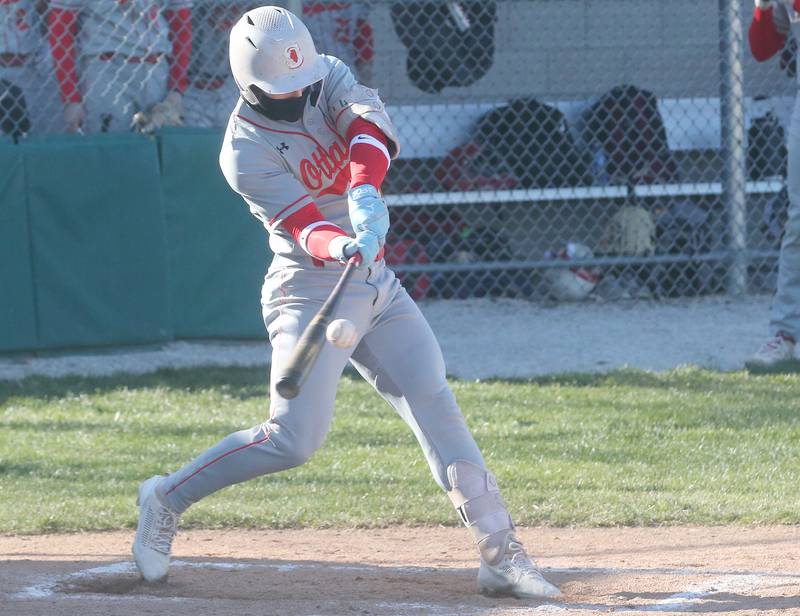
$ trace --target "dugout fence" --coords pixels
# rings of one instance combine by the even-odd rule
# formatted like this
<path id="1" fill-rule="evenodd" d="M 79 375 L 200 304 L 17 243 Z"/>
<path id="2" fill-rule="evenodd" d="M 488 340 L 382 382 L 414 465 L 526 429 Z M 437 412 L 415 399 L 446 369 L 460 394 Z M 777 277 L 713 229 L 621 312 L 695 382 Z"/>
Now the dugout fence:
<path id="1" fill-rule="evenodd" d="M 367 2 L 284 2 L 305 19 L 322 50 L 347 60 L 365 83 L 379 89 L 401 133 L 402 149 L 384 188 L 394 221 L 386 255 L 416 299 L 510 295 L 538 301 L 643 299 L 772 291 L 787 197 L 785 187 L 785 135 L 794 101 L 796 60 L 792 45 L 762 65 L 750 59 L 746 36 L 752 13 L 751 0 L 708 2 L 644 0 L 527 0 L 406 2 L 375 0 Z M 231 216 L 247 216 L 242 204 L 218 209 L 211 199 L 227 204 L 232 198 L 221 184 L 209 192 L 198 177 L 218 177 L 213 142 L 237 97 L 227 66 L 227 30 L 242 11 L 260 3 L 229 1 L 109 3 L 105 31 L 96 30 L 98 3 L 17 1 L 0 4 L 0 19 L 5 35 L 0 43 L 0 126 L 8 139 L 1 211 L 34 238 L 46 232 L 48 245 L 87 207 L 106 213 L 109 198 L 124 192 L 134 203 L 162 203 L 163 223 L 173 230 L 161 248 L 174 273 L 198 254 L 180 252 Z M 180 146 L 180 169 L 170 130 L 156 140 L 130 133 L 132 115 L 165 96 L 171 87 L 182 90 L 183 140 L 200 139 L 193 149 Z M 116 190 L 103 192 L 83 171 L 95 164 L 69 164 L 91 152 L 120 169 L 138 147 L 156 156 L 142 168 L 128 166 Z M 29 287 L 57 286 L 56 277 L 44 284 L 49 268 L 34 265 L 26 276 L 24 262 L 5 269 L 15 315 L 30 314 Z M 151 321 L 168 336 L 209 330 L 214 319 L 187 309 L 180 320 L 156 314 Z M 31 177 L 41 169 L 74 174 L 62 190 L 39 191 Z M 79 105 L 87 116 L 80 135 L 68 136 L 67 106 Z M 233 240 L 223 252 L 206 254 L 208 268 L 221 267 L 220 254 L 240 254 L 253 243 Z M 172 294 L 173 316 L 186 292 L 163 282 L 157 294 Z M 196 300 L 223 315 L 217 288 Z M 62 269 L 91 270 L 91 262 L 62 255 Z M 115 217 L 110 215 L 94 237 L 114 238 Z M 130 223 L 153 227 L 145 204 Z M 17 234 L 3 246 L 11 254 L 24 254 Z M 188 215 L 174 208 L 195 206 L 207 214 Z M 191 52 L 183 57 L 177 41 L 191 40 Z M 179 282 L 199 289 L 202 275 Z M 22 190 L 30 216 L 18 211 Z M 49 339 L 39 323 L 38 344 Z M 247 237 L 262 233 L 253 222 Z M 31 323 L 11 333 L 23 337 Z M 36 216 L 52 207 L 55 217 Z M 222 326 L 219 335 L 238 333 Z M 118 146 L 130 138 L 136 147 Z M 175 68 L 183 58 L 185 74 Z M 159 197 L 147 192 L 158 185 Z"/>

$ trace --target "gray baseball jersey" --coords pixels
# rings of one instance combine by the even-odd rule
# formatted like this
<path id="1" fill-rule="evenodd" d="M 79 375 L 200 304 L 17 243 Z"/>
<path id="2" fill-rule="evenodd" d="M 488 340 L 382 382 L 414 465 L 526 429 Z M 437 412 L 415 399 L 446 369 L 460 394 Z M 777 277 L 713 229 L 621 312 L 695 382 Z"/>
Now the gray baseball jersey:
<path id="1" fill-rule="evenodd" d="M 796 98 L 787 138 L 788 157 L 787 172 L 787 185 L 790 202 L 780 251 L 777 289 L 772 304 L 770 324 L 771 333 L 784 332 L 800 340 L 800 98 Z M 782 4 L 775 4 L 773 17 L 777 32 L 785 36 L 793 36 L 800 42 L 800 13 L 792 10 Z"/>
<path id="2" fill-rule="evenodd" d="M 168 54 L 171 50 L 169 39 L 168 25 L 164 16 L 164 10 L 192 7 L 192 0 L 51 0 L 51 7 L 75 11 L 80 13 L 80 32 L 78 48 L 80 53 L 85 56 L 94 56 L 104 53 L 111 52 L 124 56 L 144 56 L 157 53 Z"/>
<path id="3" fill-rule="evenodd" d="M 251 211 L 262 223 L 270 234 L 270 248 L 276 255 L 304 259 L 308 256 L 281 225 L 284 219 L 314 201 L 326 219 L 351 232 L 346 195 L 349 179 L 349 146 L 345 137 L 348 127 L 358 114 L 353 111 L 354 107 L 368 120 L 378 125 L 391 140 L 395 131 L 376 92 L 357 83 L 349 68 L 335 57 L 322 56 L 331 68 L 323 83 L 316 105 L 307 104 L 302 120 L 296 123 L 277 122 L 268 119 L 252 110 L 244 101 L 240 100 L 231 116 L 223 142 L 220 163 L 223 173 L 234 190 L 243 196 Z M 399 149 L 395 142 L 393 150 L 396 156 Z"/>
<path id="4" fill-rule="evenodd" d="M 195 2 L 192 15 L 193 33 L 193 44 L 191 60 L 189 70 L 190 78 L 226 78 L 230 76 L 230 66 L 227 41 L 230 30 L 240 16 L 255 4 L 251 1 L 200 0 Z"/>
<path id="5" fill-rule="evenodd" d="M 337 59 L 325 58 L 331 67 L 315 105 L 309 100 L 302 120 L 294 123 L 270 121 L 239 102 L 231 117 L 219 159 L 226 178 L 270 233 L 270 244 L 275 254 L 262 289 L 263 316 L 272 347 L 270 414 L 265 423 L 230 435 L 160 483 L 158 496 L 178 513 L 196 501 L 225 486 L 302 464 L 322 445 L 330 425 L 338 381 L 348 360 L 407 423 L 420 443 L 438 486 L 450 490 L 447 467 L 460 458 L 484 468 L 484 461 L 447 384 L 442 354 L 434 335 L 417 306 L 382 261 L 354 273 L 336 316 L 352 320 L 359 334 L 353 349 L 341 349 L 327 343 L 299 395 L 290 401 L 279 396 L 274 386 L 298 339 L 343 272 L 341 264 L 314 262 L 280 226 L 286 217 L 314 200 L 325 217 L 351 233 L 347 204 L 349 148 L 344 136 L 350 123 L 359 116 L 378 124 L 390 140 L 391 151 L 398 152 L 394 131 L 375 92 L 356 84 L 349 69 Z"/>
<path id="6" fill-rule="evenodd" d="M 225 127 L 231 111 L 239 96 L 237 87 L 231 75 L 227 39 L 231 29 L 242 13 L 256 5 L 251 1 L 230 2 L 223 0 L 203 0 L 195 3 L 192 15 L 193 31 L 193 40 L 191 61 L 189 69 L 189 85 L 183 96 L 184 122 L 187 126 L 210 127 Z"/>
<path id="7" fill-rule="evenodd" d="M 39 21 L 33 0 L 7 0 L 0 4 L 0 53 L 25 54 L 32 54 L 38 49 L 42 36 L 37 27 Z"/>

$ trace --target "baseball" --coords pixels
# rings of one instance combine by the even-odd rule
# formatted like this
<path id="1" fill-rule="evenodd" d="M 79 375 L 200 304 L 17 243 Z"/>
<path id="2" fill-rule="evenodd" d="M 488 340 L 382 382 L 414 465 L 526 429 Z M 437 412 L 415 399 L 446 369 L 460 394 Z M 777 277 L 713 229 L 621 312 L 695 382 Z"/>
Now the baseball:
<path id="1" fill-rule="evenodd" d="M 355 344 L 358 334 L 355 326 L 352 321 L 345 319 L 336 319 L 329 324 L 326 331 L 326 338 L 335 346 L 339 348 L 350 348 Z"/>

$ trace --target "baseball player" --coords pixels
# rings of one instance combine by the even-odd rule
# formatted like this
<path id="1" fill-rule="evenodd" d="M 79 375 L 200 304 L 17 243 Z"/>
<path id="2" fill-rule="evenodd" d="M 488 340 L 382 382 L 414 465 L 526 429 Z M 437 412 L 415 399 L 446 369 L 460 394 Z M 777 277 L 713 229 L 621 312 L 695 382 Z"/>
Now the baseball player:
<path id="1" fill-rule="evenodd" d="M 35 68 L 35 55 L 41 38 L 37 28 L 38 20 L 36 4 L 33 0 L 9 0 L 0 4 L 0 99 L 2 99 L 3 132 L 16 139 L 29 132 L 31 126 L 29 109 L 31 102 L 37 99 L 34 89 L 37 83 Z"/>
<path id="2" fill-rule="evenodd" d="M 773 300 L 770 324 L 770 337 L 747 363 L 750 368 L 768 368 L 798 358 L 797 340 L 800 333 L 800 98 L 796 98 L 787 138 L 788 159 L 787 170 L 787 186 L 790 203 L 780 252 L 777 290 Z M 797 40 L 800 36 L 800 0 L 755 0 L 754 16 L 749 29 L 750 52 L 757 61 L 765 61 L 781 51 L 788 37 L 792 36 Z"/>
<path id="3" fill-rule="evenodd" d="M 188 126 L 223 128 L 226 124 L 232 107 L 239 98 L 238 89 L 230 73 L 230 69 L 226 39 L 231 29 L 242 13 L 258 4 L 253 2 L 239 2 L 228 0 L 203 0 L 195 3 L 193 10 L 193 51 L 189 72 L 189 84 L 183 99 L 185 113 L 183 122 Z"/>
<path id="4" fill-rule="evenodd" d="M 373 32 L 368 19 L 370 7 L 363 2 L 343 2 L 326 0 L 324 1 L 306 1 L 302 3 L 303 19 L 311 34 L 319 51 L 327 55 L 332 55 L 340 59 L 350 68 L 361 83 L 369 83 L 372 77 L 373 41 Z"/>
<path id="5" fill-rule="evenodd" d="M 68 131 L 105 132 L 130 130 L 133 121 L 138 129 L 148 132 L 168 124 L 181 124 L 182 94 L 187 86 L 187 72 L 191 50 L 191 0 L 52 0 L 49 16 L 49 38 L 64 106 L 64 118 Z"/>
<path id="6" fill-rule="evenodd" d="M 229 120 L 220 155 L 222 173 L 268 231 L 274 257 L 266 275 L 262 293 L 263 316 L 272 346 L 272 362 L 269 419 L 253 428 L 231 434 L 174 473 L 145 480 L 139 488 L 139 521 L 132 551 L 143 578 L 154 582 L 167 577 L 171 545 L 179 515 L 195 502 L 224 487 L 303 464 L 322 445 L 331 421 L 337 384 L 348 360 L 408 424 L 422 447 L 436 482 L 445 490 L 474 537 L 480 553 L 479 589 L 483 594 L 523 597 L 559 596 L 559 590 L 544 579 L 516 537 L 509 512 L 448 387 L 441 350 L 423 315 L 382 260 L 382 245 L 389 226 L 389 214 L 380 192 L 381 183 L 399 148 L 394 127 L 376 91 L 357 83 L 348 67 L 337 58 L 318 54 L 308 30 L 292 12 L 268 5 L 245 13 L 230 32 L 230 68 L 242 95 Z M 359 338 L 350 350 L 326 345 L 300 393 L 294 399 L 283 399 L 274 387 L 299 337 L 339 278 L 343 262 L 357 254 L 361 265 L 351 280 L 337 316 L 354 322 Z"/>

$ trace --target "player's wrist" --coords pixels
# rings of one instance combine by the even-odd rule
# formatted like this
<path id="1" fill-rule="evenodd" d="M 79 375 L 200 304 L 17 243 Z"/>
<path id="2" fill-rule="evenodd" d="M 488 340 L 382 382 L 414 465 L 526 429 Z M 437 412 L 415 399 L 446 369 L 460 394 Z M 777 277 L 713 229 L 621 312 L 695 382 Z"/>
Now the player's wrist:
<path id="1" fill-rule="evenodd" d="M 339 235 L 331 239 L 328 245 L 328 254 L 334 259 L 338 261 L 345 261 L 358 249 L 352 242 L 352 238 L 346 235 Z M 351 254 L 347 254 L 348 248 L 352 248 Z"/>
<path id="2" fill-rule="evenodd" d="M 774 5 L 773 0 L 755 0 L 755 7 L 760 10 L 764 11 L 772 9 Z"/>

